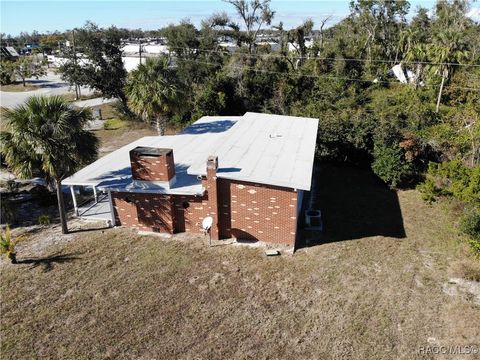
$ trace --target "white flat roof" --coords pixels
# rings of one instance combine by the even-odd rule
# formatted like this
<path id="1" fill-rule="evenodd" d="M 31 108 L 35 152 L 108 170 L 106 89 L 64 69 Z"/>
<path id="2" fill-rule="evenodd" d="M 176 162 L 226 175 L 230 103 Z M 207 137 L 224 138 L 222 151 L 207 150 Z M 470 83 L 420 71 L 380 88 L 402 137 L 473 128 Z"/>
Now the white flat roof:
<path id="1" fill-rule="evenodd" d="M 203 117 L 185 129 L 181 134 L 170 136 L 148 136 L 133 142 L 103 157 L 62 181 L 63 185 L 89 185 L 117 191 L 148 192 L 156 192 L 176 194 L 202 194 L 204 190 L 196 175 L 206 175 L 206 160 L 209 155 L 218 155 L 219 163 L 217 177 L 306 190 L 310 190 L 318 123 L 318 119 L 254 113 L 247 113 L 243 116 L 209 116 Z M 143 146 L 173 149 L 177 182 L 170 188 L 154 183 L 140 187 L 132 182 L 129 151 L 138 146 Z"/>
<path id="2" fill-rule="evenodd" d="M 247 113 L 227 131 L 221 140 L 210 151 L 210 155 L 218 155 L 219 167 L 217 173 L 218 177 L 306 190 L 310 190 L 315 148 L 317 135 L 318 119 L 254 113 Z M 205 161 L 201 160 L 187 169 L 188 174 L 201 175 L 206 175 Z"/>

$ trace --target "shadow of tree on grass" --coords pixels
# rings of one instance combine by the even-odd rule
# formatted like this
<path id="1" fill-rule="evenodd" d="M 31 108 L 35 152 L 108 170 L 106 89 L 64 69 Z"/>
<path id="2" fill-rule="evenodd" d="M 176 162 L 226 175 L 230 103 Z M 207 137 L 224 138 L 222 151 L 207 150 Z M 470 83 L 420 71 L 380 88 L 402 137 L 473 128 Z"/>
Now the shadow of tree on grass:
<path id="1" fill-rule="evenodd" d="M 58 254 L 58 253 L 46 257 L 40 258 L 29 258 L 18 260 L 16 264 L 30 264 L 32 269 L 41 266 L 44 272 L 47 272 L 52 270 L 55 264 L 61 264 L 71 262 L 80 258 L 78 253 L 66 254 Z"/>

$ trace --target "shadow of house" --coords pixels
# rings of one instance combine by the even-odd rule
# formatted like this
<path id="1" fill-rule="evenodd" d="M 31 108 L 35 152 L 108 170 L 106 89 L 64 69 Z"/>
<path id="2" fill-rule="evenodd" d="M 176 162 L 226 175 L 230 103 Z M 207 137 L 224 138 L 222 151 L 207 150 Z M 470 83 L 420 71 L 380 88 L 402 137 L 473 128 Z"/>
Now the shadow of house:
<path id="1" fill-rule="evenodd" d="M 123 187 L 132 183 L 132 173 L 131 166 L 106 173 L 99 177 L 94 178 L 98 183 L 97 187 L 109 187 L 113 188 L 118 187 Z M 196 176 L 190 175 L 187 174 L 188 165 L 176 163 L 175 166 L 176 182 L 173 184 L 172 189 L 180 187 L 184 187 L 193 185 L 199 182 Z M 160 185 L 155 185 L 155 183 L 149 182 L 147 187 L 152 190 L 156 190 L 160 191 L 165 190 L 165 187 Z M 137 186 L 141 186 L 138 182 Z"/>
<path id="2" fill-rule="evenodd" d="M 243 169 L 242 168 L 232 167 L 222 167 L 217 170 L 217 173 L 228 173 L 239 172 Z"/>
<path id="3" fill-rule="evenodd" d="M 44 272 L 52 271 L 54 264 L 61 264 L 71 262 L 81 258 L 75 255 L 79 254 L 56 254 L 47 257 L 41 258 L 29 258 L 21 260 L 18 260 L 18 264 L 28 264 L 32 265 L 31 268 L 35 268 L 39 266 L 42 266 Z"/>
<path id="4" fill-rule="evenodd" d="M 240 243 L 254 243 L 259 241 L 259 239 L 254 235 L 246 231 L 236 228 L 232 228 L 231 231 L 231 235 Z"/>
<path id="5" fill-rule="evenodd" d="M 235 121 L 229 120 L 223 120 L 219 121 L 209 122 L 203 123 L 199 123 L 193 124 L 186 128 L 181 134 L 197 134 L 214 133 L 218 133 L 226 131 L 232 127 L 235 123 Z"/>
<path id="6" fill-rule="evenodd" d="M 321 164 L 316 179 L 316 196 L 311 202 L 313 208 L 321 210 L 324 229 L 323 234 L 310 234 L 317 239 L 309 239 L 322 243 L 358 239 L 366 237 L 377 236 L 391 237 L 400 239 L 406 237 L 401 210 L 397 194 L 387 186 L 375 175 L 371 171 L 348 166 L 343 166 L 327 164 Z"/>

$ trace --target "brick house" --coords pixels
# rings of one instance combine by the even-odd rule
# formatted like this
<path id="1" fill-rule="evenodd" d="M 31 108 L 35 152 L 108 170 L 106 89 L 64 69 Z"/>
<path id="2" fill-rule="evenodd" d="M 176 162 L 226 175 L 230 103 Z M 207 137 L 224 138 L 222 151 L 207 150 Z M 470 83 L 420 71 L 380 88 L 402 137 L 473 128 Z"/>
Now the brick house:
<path id="1" fill-rule="evenodd" d="M 318 119 L 252 113 L 239 117 L 204 117 L 191 125 L 178 135 L 144 137 L 101 158 L 63 181 L 62 185 L 70 187 L 77 215 L 86 218 L 108 220 L 115 226 L 128 226 L 144 231 L 171 233 L 183 232 L 202 233 L 201 221 L 209 215 L 214 219 L 211 231 L 213 239 L 235 238 L 240 240 L 263 241 L 294 246 L 299 215 L 302 207 L 303 192 L 310 190 L 318 123 Z M 79 187 L 92 187 L 96 199 L 93 203 L 77 206 L 76 195 Z"/>

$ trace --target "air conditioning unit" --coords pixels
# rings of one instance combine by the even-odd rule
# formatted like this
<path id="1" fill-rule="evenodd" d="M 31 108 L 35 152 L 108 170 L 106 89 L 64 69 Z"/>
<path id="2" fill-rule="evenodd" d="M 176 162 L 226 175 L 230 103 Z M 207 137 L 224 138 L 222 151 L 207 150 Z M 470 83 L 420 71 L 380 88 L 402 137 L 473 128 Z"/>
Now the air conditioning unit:
<path id="1" fill-rule="evenodd" d="M 321 230 L 322 228 L 322 221 L 321 210 L 310 209 L 305 212 L 305 219 L 306 227 L 311 228 L 313 228 Z"/>

